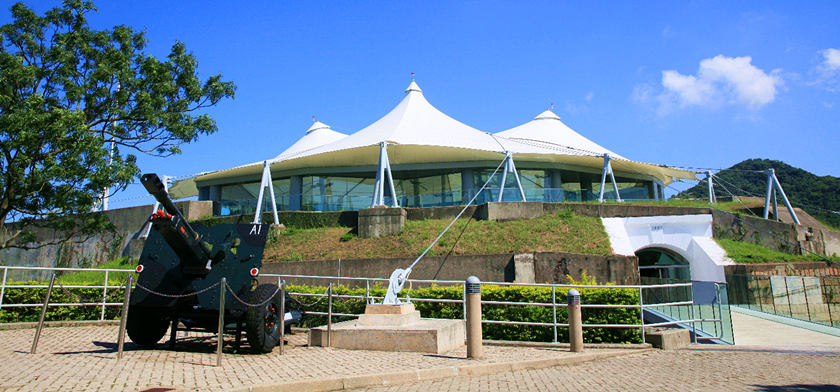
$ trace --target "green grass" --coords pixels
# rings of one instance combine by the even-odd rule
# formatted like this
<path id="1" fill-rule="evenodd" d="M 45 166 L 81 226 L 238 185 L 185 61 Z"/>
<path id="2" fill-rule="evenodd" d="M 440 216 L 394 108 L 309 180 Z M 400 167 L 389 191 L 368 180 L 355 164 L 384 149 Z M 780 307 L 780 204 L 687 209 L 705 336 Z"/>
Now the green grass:
<path id="1" fill-rule="evenodd" d="M 548 214 L 538 218 L 503 222 L 491 221 L 477 221 L 465 218 L 460 219 L 427 254 L 430 255 L 459 254 L 492 254 L 518 252 L 564 252 L 590 254 L 608 254 L 612 253 L 608 237 L 599 218 L 580 216 L 567 211 Z M 431 219 L 419 221 L 408 220 L 400 235 L 362 239 L 352 234 L 350 228 L 325 228 L 289 230 L 267 245 L 264 260 L 273 261 L 379 257 L 411 257 L 419 255 L 437 236 L 450 223 L 451 219 Z"/>
<path id="2" fill-rule="evenodd" d="M 825 261 L 826 258 L 811 254 L 803 255 L 793 255 L 771 250 L 761 246 L 753 244 L 725 239 L 720 239 L 716 238 L 715 241 L 725 250 L 728 257 L 738 264 L 775 263 L 806 262 Z M 831 261 L 840 261 L 840 257 L 832 257 Z"/>
<path id="3" fill-rule="evenodd" d="M 123 269 L 129 271 L 125 273 L 119 272 L 108 272 L 108 283 L 116 285 L 124 283 L 129 272 L 134 270 L 135 266 L 135 261 L 126 257 L 121 257 L 92 268 L 95 269 Z M 63 284 L 72 284 L 76 285 L 91 284 L 100 285 L 104 283 L 105 275 L 104 271 L 91 271 L 66 272 L 58 277 L 59 281 Z"/>

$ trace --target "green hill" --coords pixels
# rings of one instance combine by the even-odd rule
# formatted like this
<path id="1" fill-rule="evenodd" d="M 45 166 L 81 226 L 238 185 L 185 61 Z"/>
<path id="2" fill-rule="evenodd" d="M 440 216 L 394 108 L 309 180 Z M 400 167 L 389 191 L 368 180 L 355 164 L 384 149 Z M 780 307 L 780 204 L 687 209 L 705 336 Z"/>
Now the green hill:
<path id="1" fill-rule="evenodd" d="M 749 159 L 734 165 L 728 169 L 722 171 L 715 175 L 715 193 L 717 197 L 730 196 L 730 192 L 737 196 L 753 196 L 764 197 L 767 184 L 767 176 L 760 171 L 773 168 L 786 194 L 794 206 L 801 208 L 817 219 L 835 228 L 840 227 L 840 182 L 840 178 L 832 176 L 818 176 L 802 169 L 791 166 L 781 161 L 762 159 Z M 676 195 L 679 198 L 705 198 L 708 194 L 706 181 Z"/>

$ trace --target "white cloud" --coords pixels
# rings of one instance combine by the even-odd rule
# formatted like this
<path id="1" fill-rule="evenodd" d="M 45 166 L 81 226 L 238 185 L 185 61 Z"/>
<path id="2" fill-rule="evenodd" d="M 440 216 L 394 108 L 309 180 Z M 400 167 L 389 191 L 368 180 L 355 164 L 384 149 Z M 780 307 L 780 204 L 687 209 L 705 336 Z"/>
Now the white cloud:
<path id="1" fill-rule="evenodd" d="M 831 91 L 835 91 L 840 90 L 840 49 L 830 48 L 820 51 L 823 57 L 821 63 L 817 66 L 816 71 L 818 76 L 816 81 L 811 84 L 820 85 Z"/>
<path id="2" fill-rule="evenodd" d="M 663 90 L 657 97 L 660 112 L 667 112 L 674 108 L 691 106 L 714 107 L 726 104 L 741 105 L 754 109 L 758 109 L 774 101 L 777 93 L 782 84 L 778 69 L 768 73 L 751 64 L 751 57 L 728 57 L 719 55 L 700 61 L 697 75 L 684 75 L 675 70 L 662 70 L 662 82 Z M 641 91 L 634 91 L 635 98 Z"/>
<path id="3" fill-rule="evenodd" d="M 833 71 L 837 71 L 840 67 L 840 49 L 830 48 L 822 51 L 824 58 L 823 66 L 827 69 Z"/>
<path id="4" fill-rule="evenodd" d="M 587 93 L 585 97 L 585 101 L 590 102 L 591 102 L 594 97 L 594 92 L 591 91 Z"/>

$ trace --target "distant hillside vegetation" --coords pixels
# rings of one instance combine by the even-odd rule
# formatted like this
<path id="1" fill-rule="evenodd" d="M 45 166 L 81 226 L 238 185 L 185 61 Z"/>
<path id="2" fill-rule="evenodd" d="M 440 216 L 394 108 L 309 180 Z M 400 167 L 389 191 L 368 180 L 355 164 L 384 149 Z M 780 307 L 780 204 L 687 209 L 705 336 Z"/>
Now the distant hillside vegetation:
<path id="1" fill-rule="evenodd" d="M 817 176 L 805 170 L 791 166 L 781 161 L 762 159 L 748 159 L 716 174 L 715 191 L 716 196 L 729 196 L 727 189 L 737 196 L 755 196 L 764 197 L 767 183 L 766 174 L 754 172 L 773 168 L 786 194 L 794 206 L 801 208 L 817 219 L 836 228 L 840 226 L 840 214 L 831 211 L 840 211 L 840 178 L 831 176 Z M 707 185 L 705 181 L 677 195 L 677 197 L 704 198 L 708 196 Z"/>

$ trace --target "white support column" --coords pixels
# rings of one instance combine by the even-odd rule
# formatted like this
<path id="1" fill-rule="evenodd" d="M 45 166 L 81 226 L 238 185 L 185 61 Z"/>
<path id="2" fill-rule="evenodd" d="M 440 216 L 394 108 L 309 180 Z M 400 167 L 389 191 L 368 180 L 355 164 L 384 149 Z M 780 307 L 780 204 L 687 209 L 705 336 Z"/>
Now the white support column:
<path id="1" fill-rule="evenodd" d="M 512 152 L 506 150 L 505 154 L 506 154 L 503 172 L 499 189 L 499 194 L 497 198 L 497 202 L 503 201 L 503 195 L 508 172 L 512 173 L 516 181 L 517 185 L 522 201 L 526 201 L 526 199 L 522 185 L 512 157 Z"/>
<path id="2" fill-rule="evenodd" d="M 509 165 L 510 161 L 508 160 L 508 156 L 506 155 L 503 171 L 500 185 L 499 190 L 499 194 L 497 198 L 497 202 L 502 202 L 503 198 L 503 194 L 504 192 L 507 175 L 509 169 Z"/>
<path id="3" fill-rule="evenodd" d="M 509 170 L 513 173 L 520 193 L 521 199 L 523 202 L 527 201 L 524 192 L 515 164 L 511 152 L 507 152 L 507 158 L 509 161 Z"/>
<path id="4" fill-rule="evenodd" d="M 380 142 L 380 153 L 374 192 L 371 208 L 372 208 L 378 205 L 385 205 L 385 181 L 389 181 L 389 191 L 391 192 L 392 200 L 391 207 L 399 207 L 397 200 L 391 169 L 387 153 L 387 142 Z"/>
<path id="5" fill-rule="evenodd" d="M 257 204 L 253 224 L 260 224 L 262 219 L 262 204 L 264 196 L 264 191 L 266 187 L 268 187 L 273 216 L 274 220 L 274 224 L 279 224 L 279 221 L 277 212 L 276 203 L 270 171 L 270 161 L 264 161 L 264 166 L 262 175 L 260 188 L 257 200 Z"/>
<path id="6" fill-rule="evenodd" d="M 616 200 L 620 202 L 622 201 L 620 195 L 612 168 L 610 163 L 610 159 L 609 154 L 605 153 L 604 156 L 604 162 L 602 174 L 601 184 L 599 196 L 599 202 L 604 202 L 604 194 L 606 182 L 606 177 L 609 173 L 616 195 Z"/>
<path id="7" fill-rule="evenodd" d="M 150 231 L 152 226 L 151 221 L 147 221 L 142 229 L 142 234 L 139 238 L 148 238 Z M 164 186 L 164 190 L 168 192 L 168 186 L 170 181 L 173 177 L 162 175 L 160 177 L 162 182 Z M 156 199 L 152 209 L 152 214 L 156 212 L 160 208 L 160 204 Z"/>
<path id="8" fill-rule="evenodd" d="M 765 195 L 765 201 L 763 217 L 765 219 L 769 219 L 769 213 L 771 197 L 771 193 L 773 188 L 773 169 L 770 169 L 764 172 L 767 174 L 767 183 Z"/>
<path id="9" fill-rule="evenodd" d="M 708 184 L 707 183 L 708 188 L 709 202 L 712 204 L 716 203 L 716 197 L 714 192 L 713 179 L 713 175 L 711 171 L 710 170 L 706 172 L 707 176 Z"/>
<path id="10" fill-rule="evenodd" d="M 796 224 L 801 224 L 797 216 L 784 191 L 775 174 L 774 169 L 769 169 L 769 173 L 772 177 L 773 183 L 776 189 L 781 196 L 792 218 Z"/>

